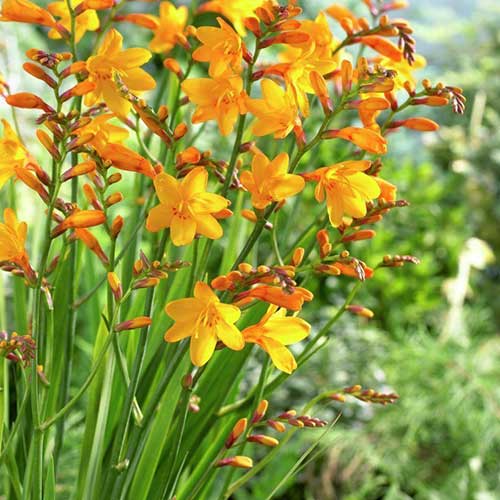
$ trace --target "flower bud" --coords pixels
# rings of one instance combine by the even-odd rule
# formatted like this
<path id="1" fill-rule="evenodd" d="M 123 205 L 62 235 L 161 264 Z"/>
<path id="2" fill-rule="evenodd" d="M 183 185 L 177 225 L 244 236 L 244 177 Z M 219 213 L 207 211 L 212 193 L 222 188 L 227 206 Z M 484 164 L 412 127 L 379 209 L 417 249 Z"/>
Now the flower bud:
<path id="1" fill-rule="evenodd" d="M 257 217 L 254 211 L 247 209 L 243 209 L 241 212 L 242 217 L 243 217 L 251 222 L 257 222 Z"/>
<path id="2" fill-rule="evenodd" d="M 264 399 L 260 401 L 254 413 L 252 418 L 251 423 L 254 424 L 260 421 L 264 416 L 267 411 L 268 407 L 268 401 Z"/>
<path id="3" fill-rule="evenodd" d="M 262 35 L 262 31 L 261 31 L 259 22 L 256 18 L 252 17 L 247 17 L 249 18 L 245 18 L 243 22 L 246 29 L 247 29 L 251 32 L 259 39 Z"/>
<path id="4" fill-rule="evenodd" d="M 62 183 L 74 177 L 86 174 L 95 171 L 96 165 L 93 160 L 87 160 L 72 167 L 64 172 L 61 177 Z"/>
<path id="5" fill-rule="evenodd" d="M 114 240 L 115 239 L 117 238 L 122 229 L 124 224 L 124 220 L 122 216 L 118 215 L 119 216 L 116 216 L 112 223 L 111 228 L 111 236 Z M 122 194 L 120 193 L 116 193 L 120 195 Z"/>
<path id="6" fill-rule="evenodd" d="M 166 58 L 163 63 L 164 67 L 175 74 L 179 79 L 183 79 L 183 72 L 177 60 L 176 60 L 172 58 Z"/>
<path id="7" fill-rule="evenodd" d="M 50 77 L 44 70 L 37 65 L 30 62 L 23 63 L 23 69 L 28 73 L 38 79 L 42 81 L 52 88 L 56 88 L 57 84 L 55 80 Z"/>
<path id="8" fill-rule="evenodd" d="M 115 272 L 108 272 L 107 277 L 108 283 L 110 287 L 114 297 L 117 302 L 120 301 L 123 295 L 123 291 L 122 287 L 121 282 L 118 276 Z"/>
<path id="9" fill-rule="evenodd" d="M 37 137 L 40 142 L 54 159 L 57 161 L 59 161 L 61 157 L 59 151 L 50 137 L 45 131 L 41 129 L 37 129 L 36 132 Z"/>
<path id="10" fill-rule="evenodd" d="M 286 431 L 286 429 L 285 425 L 281 422 L 276 421 L 271 419 L 267 420 L 267 425 L 272 428 L 278 432 L 282 433 Z"/>
<path id="11" fill-rule="evenodd" d="M 305 253 L 305 249 L 301 247 L 299 247 L 294 250 L 292 257 L 292 265 L 294 266 L 298 266 L 302 263 Z"/>
<path id="12" fill-rule="evenodd" d="M 260 434 L 253 434 L 255 435 L 250 435 L 247 439 L 248 442 L 253 442 L 269 447 L 275 447 L 279 445 L 279 441 L 275 438 L 266 435 Z"/>
<path id="13" fill-rule="evenodd" d="M 173 133 L 174 139 L 174 140 L 178 140 L 182 138 L 188 132 L 188 128 L 186 124 L 184 123 L 180 123 L 180 124 L 176 126 Z"/>
<path id="14" fill-rule="evenodd" d="M 342 237 L 341 241 L 344 242 L 349 242 L 353 241 L 364 240 L 373 238 L 376 234 L 377 233 L 373 230 L 361 230 L 352 234 L 346 235 Z"/>
<path id="15" fill-rule="evenodd" d="M 105 203 L 105 207 L 109 207 L 122 201 L 123 199 L 123 194 L 120 192 L 115 192 L 117 193 L 113 193 L 106 198 Z"/>
<path id="16" fill-rule="evenodd" d="M 437 123 L 430 119 L 422 117 L 414 117 L 416 118 L 411 118 L 404 120 L 400 121 L 400 125 L 406 128 L 423 132 L 430 132 L 435 131 L 439 129 L 439 125 Z"/>
<path id="17" fill-rule="evenodd" d="M 158 285 L 160 281 L 160 279 L 156 277 L 148 277 L 136 281 L 134 284 L 132 288 L 135 289 L 150 288 L 154 287 Z"/>
<path id="18" fill-rule="evenodd" d="M 144 328 L 151 325 L 152 321 L 150 317 L 146 316 L 141 316 L 123 322 L 115 325 L 114 329 L 117 333 L 126 330 L 131 330 L 140 328 Z"/>
<path id="19" fill-rule="evenodd" d="M 242 468 L 249 468 L 253 467 L 253 463 L 252 459 L 246 456 L 233 456 L 235 457 L 230 457 L 222 459 L 217 462 L 216 467 L 221 467 L 228 466 Z"/>
<path id="20" fill-rule="evenodd" d="M 347 305 L 346 310 L 352 313 L 365 318 L 370 319 L 374 317 L 374 312 L 369 309 L 359 305 Z"/>
<path id="21" fill-rule="evenodd" d="M 300 44 L 307 43 L 312 39 L 308 33 L 300 31 L 286 31 L 288 32 L 283 32 L 275 36 L 262 41 L 259 44 L 259 48 L 261 49 L 277 44 Z"/>
<path id="22" fill-rule="evenodd" d="M 14 94 L 8 95 L 6 98 L 6 102 L 10 105 L 16 107 L 30 109 L 40 109 L 48 113 L 54 112 L 54 109 L 37 96 L 31 93 L 25 92 L 22 92 Z"/>
<path id="23" fill-rule="evenodd" d="M 104 212 L 97 210 L 78 210 L 70 215 L 60 224 L 53 229 L 51 236 L 53 238 L 61 234 L 69 228 L 84 228 L 99 225 L 104 223 L 106 219 Z"/>
<path id="24" fill-rule="evenodd" d="M 247 418 L 242 418 L 237 421 L 225 443 L 225 447 L 228 449 L 231 448 L 238 439 L 245 431 L 247 427 Z"/>

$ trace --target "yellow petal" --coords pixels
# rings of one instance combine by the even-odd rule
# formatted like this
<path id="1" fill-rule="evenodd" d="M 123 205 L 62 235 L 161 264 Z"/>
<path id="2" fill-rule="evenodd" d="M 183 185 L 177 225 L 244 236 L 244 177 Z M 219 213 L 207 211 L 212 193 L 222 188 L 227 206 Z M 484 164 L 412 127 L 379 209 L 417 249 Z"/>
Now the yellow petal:
<path id="1" fill-rule="evenodd" d="M 167 331 L 164 336 L 165 341 L 170 342 L 176 342 L 193 334 L 195 324 L 192 322 L 184 321 L 182 322 L 177 322 L 171 327 Z"/>
<path id="2" fill-rule="evenodd" d="M 280 370 L 286 373 L 291 374 L 296 369 L 297 365 L 292 353 L 282 344 L 272 338 L 264 337 L 258 342 L 268 353 L 274 365 Z"/>
<path id="3" fill-rule="evenodd" d="M 195 298 L 205 302 L 219 302 L 218 298 L 210 287 L 210 286 L 205 283 L 199 280 L 195 285 L 194 290 L 194 294 Z"/>
<path id="4" fill-rule="evenodd" d="M 204 330 L 199 332 L 198 336 L 193 335 L 191 338 L 190 347 L 190 355 L 192 363 L 196 366 L 202 366 L 208 362 L 214 352 L 217 341 L 217 337 L 215 331 L 212 329 L 202 329 Z"/>
<path id="5" fill-rule="evenodd" d="M 172 243 L 176 246 L 182 246 L 187 245 L 193 241 L 196 231 L 196 224 L 193 218 L 189 217 L 181 217 L 175 214 L 172 218 L 170 227 Z"/>
<path id="6" fill-rule="evenodd" d="M 216 218 L 209 214 L 203 214 L 199 215 L 195 215 L 194 217 L 196 224 L 196 232 L 208 238 L 213 240 L 221 238 L 223 235 L 223 230 Z"/>
<path id="7" fill-rule="evenodd" d="M 172 208 L 167 206 L 163 204 L 159 204 L 151 209 L 148 215 L 146 222 L 146 229 L 151 232 L 157 232 L 161 230 L 170 226 L 173 213 Z"/>
<path id="8" fill-rule="evenodd" d="M 195 197 L 199 194 L 205 192 L 208 180 L 208 173 L 204 167 L 196 167 L 189 172 L 184 178 L 181 183 L 181 189 L 185 198 L 188 199 L 194 196 Z"/>
<path id="9" fill-rule="evenodd" d="M 233 305 L 221 303 L 218 303 L 216 306 L 217 311 L 223 318 L 227 323 L 232 324 L 239 320 L 241 316 L 241 312 L 239 308 Z"/>
<path id="10" fill-rule="evenodd" d="M 265 336 L 273 339 L 284 345 L 293 344 L 302 340 L 308 336 L 311 328 L 307 322 L 300 318 L 288 316 L 286 317 L 281 317 L 276 314 L 266 322 L 265 327 L 266 331 Z"/>
<path id="11" fill-rule="evenodd" d="M 189 298 L 175 300 L 167 304 L 164 311 L 173 319 L 177 321 L 190 321 L 194 325 L 198 315 L 200 315 L 204 307 L 202 302 L 198 298 Z"/>
<path id="12" fill-rule="evenodd" d="M 158 197 L 161 203 L 167 204 L 171 203 L 175 205 L 179 204 L 181 200 L 181 196 L 179 190 L 179 181 L 172 176 L 164 172 L 163 172 L 154 177 L 154 183 L 155 189 Z"/>
<path id="13" fill-rule="evenodd" d="M 240 350 L 244 348 L 245 344 L 243 337 L 241 333 L 234 325 L 221 321 L 217 323 L 216 329 L 217 337 L 228 347 L 233 350 Z"/>
<path id="14" fill-rule="evenodd" d="M 154 78 L 145 71 L 139 68 L 128 69 L 122 76 L 122 80 L 129 89 L 136 91 L 144 91 L 153 89 L 156 85 Z"/>
<path id="15" fill-rule="evenodd" d="M 129 70 L 133 68 L 136 68 L 146 63 L 150 60 L 152 56 L 150 52 L 146 49 L 140 48 L 131 48 L 121 51 L 117 56 L 116 61 L 118 66 L 122 69 Z"/>

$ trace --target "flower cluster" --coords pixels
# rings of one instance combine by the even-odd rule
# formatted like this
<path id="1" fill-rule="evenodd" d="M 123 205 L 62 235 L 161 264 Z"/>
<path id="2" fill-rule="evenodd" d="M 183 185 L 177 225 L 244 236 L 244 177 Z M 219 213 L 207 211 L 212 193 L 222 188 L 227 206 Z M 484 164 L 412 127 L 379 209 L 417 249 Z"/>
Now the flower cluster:
<path id="1" fill-rule="evenodd" d="M 375 312 L 351 302 L 359 286 L 381 269 L 419 262 L 413 255 L 387 255 L 373 266 L 356 257 L 357 243 L 377 237 L 375 229 L 392 210 L 410 205 L 400 198 L 383 161 L 397 132 L 435 132 L 439 125 L 419 111 L 449 105 L 455 113 L 464 113 L 465 99 L 458 87 L 417 79 L 413 73 L 426 65 L 417 53 L 411 25 L 392 16 L 405 2 L 364 0 L 355 12 L 335 3 L 309 20 L 296 0 L 212 0 L 180 7 L 169 1 L 136 3 L 110 0 L 61 0 L 42 7 L 28 0 L 2 0 L 0 21 L 34 24 L 52 40 L 53 52 L 38 48 L 27 50 L 23 70 L 44 85 L 44 92 L 13 91 L 13 84 L 0 76 L 0 94 L 12 113 L 12 120 L 2 119 L 3 131 L 0 141 L 0 188 L 7 203 L 0 226 L 0 269 L 10 273 L 16 281 L 16 319 L 32 336 L 0 333 L 0 353 L 33 369 L 29 382 L 31 419 L 15 455 L 26 468 L 23 495 L 42 499 L 44 478 L 54 476 L 45 466 L 48 449 L 43 434 L 73 408 L 85 391 L 91 387 L 78 488 L 93 496 L 150 497 L 153 479 L 164 497 L 194 498 L 203 491 L 207 497 L 217 466 L 252 467 L 253 461 L 242 452 L 248 442 L 276 449 L 285 442 L 265 433 L 263 427 L 281 433 L 304 427 L 326 427 L 327 421 L 293 409 L 265 422 L 266 397 L 319 349 L 345 310 L 369 320 Z M 352 293 L 320 330 L 297 315 L 308 317 L 315 277 L 355 278 Z M 93 341 L 91 373 L 72 399 L 70 393 L 75 340 L 82 334 L 80 346 Z M 341 401 L 347 395 L 372 403 L 393 403 L 398 396 L 354 387 L 328 392 L 325 399 Z M 33 112 L 39 148 L 28 148 L 16 118 L 20 109 Z M 24 199 L 36 206 L 39 241 L 27 240 L 28 224 L 17 220 L 16 212 L 25 210 Z M 228 498 L 252 476 L 243 476 L 231 485 L 229 473 L 223 496 Z M 257 384 L 239 401 L 240 382 L 254 385 L 253 366 L 260 370 Z M 56 432 L 53 464 L 57 464 L 64 435 L 64 424 Z M 135 46 L 135 34 L 143 29 L 149 48 Z M 41 392 L 38 382 L 56 381 Z M 365 6 L 369 19 L 358 15 Z M 29 286 L 32 299 L 20 287 Z M 232 422 L 222 417 L 235 412 Z M 224 455 L 236 446 L 236 455 Z"/>

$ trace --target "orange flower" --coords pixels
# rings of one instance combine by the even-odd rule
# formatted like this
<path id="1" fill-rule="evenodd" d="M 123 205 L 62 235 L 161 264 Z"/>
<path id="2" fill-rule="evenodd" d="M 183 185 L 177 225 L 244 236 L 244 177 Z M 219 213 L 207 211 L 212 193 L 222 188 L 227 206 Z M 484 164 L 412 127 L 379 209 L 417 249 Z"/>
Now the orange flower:
<path id="1" fill-rule="evenodd" d="M 363 44 L 368 46 L 379 53 L 393 61 L 399 62 L 403 59 L 403 55 L 401 50 L 392 42 L 384 37 L 376 36 L 364 36 L 360 38 L 360 42 Z"/>
<path id="2" fill-rule="evenodd" d="M 358 112 L 362 123 L 364 127 L 372 130 L 378 133 L 380 130 L 380 128 L 376 121 L 376 119 L 382 110 L 389 108 L 389 102 L 385 99 L 380 97 L 376 97 L 370 96 L 360 102 L 358 106 Z"/>
<path id="3" fill-rule="evenodd" d="M 199 123 L 212 120 L 216 120 L 221 134 L 225 136 L 229 135 L 232 131 L 239 115 L 245 113 L 245 99 L 246 95 L 243 89 L 243 80 L 238 76 L 231 76 L 233 77 L 216 79 L 208 78 L 198 78 L 185 80 L 181 85 L 182 89 L 193 103 L 198 105 L 192 117 L 192 123 Z"/>
<path id="4" fill-rule="evenodd" d="M 262 136 L 273 133 L 275 138 L 285 138 L 293 129 L 295 125 L 300 125 L 300 120 L 298 116 L 298 111 L 293 94 L 288 89 L 286 92 L 276 83 L 269 79 L 262 79 L 261 86 L 263 99 L 256 99 L 246 98 L 246 105 L 249 111 L 255 115 L 257 119 L 252 128 L 252 133 L 257 136 Z"/>
<path id="5" fill-rule="evenodd" d="M 154 79 L 139 67 L 151 59 L 151 54 L 148 50 L 140 48 L 133 48 L 122 50 L 123 37 L 116 29 L 111 29 L 107 34 L 96 55 L 90 57 L 87 61 L 88 79 L 96 84 L 96 88 L 91 92 L 86 94 L 84 98 L 86 106 L 91 106 L 103 100 L 114 114 L 121 118 L 126 117 L 132 105 L 120 93 L 115 78 L 119 78 L 133 93 L 152 89 L 156 85 Z"/>
<path id="6" fill-rule="evenodd" d="M 371 165 L 370 161 L 365 160 L 361 161 L 348 161 L 321 168 L 310 174 L 305 174 L 304 178 L 318 181 L 315 191 L 315 197 L 318 202 L 324 201 L 326 192 L 327 208 L 331 224 L 335 227 L 340 225 L 345 215 L 358 218 L 366 215 L 366 202 L 380 195 L 381 190 L 375 178 L 364 173 Z"/>
<path id="7" fill-rule="evenodd" d="M 326 9 L 326 13 L 332 17 L 340 23 L 343 19 L 347 19 L 352 25 L 353 29 L 357 31 L 360 27 L 358 19 L 349 9 L 341 5 L 334 4 Z"/>
<path id="8" fill-rule="evenodd" d="M 296 317 L 286 316 L 286 309 L 280 309 L 276 306 L 270 306 L 266 313 L 257 324 L 244 329 L 242 333 L 246 342 L 257 344 L 269 354 L 274 365 L 280 370 L 286 373 L 290 374 L 296 369 L 297 365 L 293 355 L 285 346 L 301 341 L 308 336 L 311 328 L 309 324 L 303 320 Z"/>
<path id="9" fill-rule="evenodd" d="M 378 177 L 374 177 L 374 179 L 378 184 L 380 189 L 380 193 L 379 198 L 383 198 L 385 201 L 392 202 L 396 200 L 397 187 L 385 180 Z"/>
<path id="10" fill-rule="evenodd" d="M 242 334 L 234 324 L 240 318 L 241 312 L 236 306 L 222 303 L 208 285 L 202 282 L 197 282 L 194 289 L 194 297 L 175 300 L 166 305 L 165 311 L 175 322 L 173 326 L 169 328 L 165 334 L 165 341 L 170 342 L 176 342 L 191 336 L 190 347 L 190 355 L 192 363 L 197 366 L 202 366 L 207 363 L 213 354 L 218 340 L 222 341 L 229 349 L 240 350 L 244 348 L 244 340 Z"/>
<path id="11" fill-rule="evenodd" d="M 4 223 L 0 223 L 0 262 L 6 262 L 15 264 L 22 268 L 28 278 L 34 278 L 34 272 L 29 263 L 29 258 L 25 248 L 25 243 L 27 231 L 27 223 L 18 221 L 14 212 L 11 208 L 4 209 Z"/>
<path id="12" fill-rule="evenodd" d="M 170 2 L 160 2 L 159 17 L 154 16 L 158 21 L 158 26 L 153 30 L 154 36 L 149 46 L 152 51 L 157 53 L 161 52 L 165 53 L 170 51 L 179 41 L 185 39 L 183 33 L 188 17 L 188 10 L 186 6 L 181 6 L 177 8 Z"/>
<path id="13" fill-rule="evenodd" d="M 241 300 L 257 299 L 294 311 L 299 311 L 302 307 L 304 301 L 311 301 L 313 298 L 313 294 L 304 288 L 300 287 L 295 287 L 291 293 L 288 293 L 279 287 L 268 285 L 259 285 L 246 292 L 244 292 L 238 295 L 238 301 Z"/>
<path id="14" fill-rule="evenodd" d="M 28 0 L 3 0 L 0 16 L 0 21 L 11 21 L 38 24 L 46 26 L 53 27 L 56 22 L 50 13 L 46 10 L 33 3 Z"/>
<path id="15" fill-rule="evenodd" d="M 158 174 L 153 181 L 160 204 L 150 210 L 146 223 L 146 227 L 149 231 L 156 232 L 169 226 L 173 245 L 182 246 L 191 243 L 197 233 L 212 239 L 217 239 L 223 236 L 223 231 L 214 214 L 225 208 L 229 205 L 229 201 L 218 195 L 206 191 L 208 176 L 206 169 L 202 167 L 196 167 L 190 171 L 186 177 L 181 181 L 165 173 Z"/>
<path id="16" fill-rule="evenodd" d="M 209 75 L 215 79 L 224 75 L 230 75 L 234 72 L 241 73 L 241 68 L 243 44 L 241 39 L 231 26 L 225 22 L 222 18 L 218 17 L 217 20 L 219 24 L 220 28 L 212 27 L 201 27 L 197 29 L 196 36 L 200 41 L 203 44 L 193 52 L 193 59 L 197 61 L 206 62 L 210 62 L 209 71 Z"/>
<path id="17" fill-rule="evenodd" d="M 87 31 L 95 31 L 100 27 L 99 19 L 95 10 L 91 9 L 88 9 L 75 17 L 75 41 L 78 42 Z M 71 16 L 67 5 L 66 0 L 62 0 L 50 3 L 47 8 L 53 16 L 59 17 L 58 23 L 71 32 Z M 56 29 L 49 30 L 49 37 L 53 39 L 59 39 L 62 37 Z M 71 0 L 71 4 L 72 8 L 75 8 L 82 4 L 84 0 Z"/>
<path id="18" fill-rule="evenodd" d="M 247 190 L 251 193 L 252 199 L 252 203 L 255 208 L 262 209 L 269 205 L 272 201 L 279 202 L 298 193 L 304 188 L 305 182 L 301 176 L 292 174 L 288 174 L 288 168 L 289 158 L 287 153 L 282 153 L 277 156 L 271 161 L 263 154 L 259 153 L 254 156 L 252 162 L 252 170 L 243 172 L 240 177 L 242 183 Z"/>

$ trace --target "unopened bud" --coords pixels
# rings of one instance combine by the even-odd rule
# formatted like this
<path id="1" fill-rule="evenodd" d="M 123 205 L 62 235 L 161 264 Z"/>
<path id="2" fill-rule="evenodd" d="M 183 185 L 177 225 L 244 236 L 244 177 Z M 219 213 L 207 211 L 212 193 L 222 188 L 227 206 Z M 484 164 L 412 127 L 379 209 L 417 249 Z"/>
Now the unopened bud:
<path id="1" fill-rule="evenodd" d="M 247 418 L 242 418 L 237 421 L 225 443 L 225 447 L 228 449 L 231 448 L 238 439 L 245 431 L 247 427 Z"/>
<path id="2" fill-rule="evenodd" d="M 186 124 L 185 123 L 181 123 L 175 127 L 173 135 L 175 140 L 178 140 L 182 138 L 188 132 L 188 128 Z"/>
<path id="3" fill-rule="evenodd" d="M 216 467 L 223 467 L 228 466 L 242 468 L 249 468 L 253 467 L 253 463 L 252 459 L 246 456 L 233 456 L 235 457 L 230 457 L 222 459 L 217 462 Z"/>
<path id="4" fill-rule="evenodd" d="M 302 263 L 305 253 L 305 249 L 301 247 L 299 247 L 294 250 L 292 257 L 292 265 L 294 266 L 298 266 Z"/>
<path id="5" fill-rule="evenodd" d="M 126 330 L 130 330 L 147 327 L 147 326 L 151 325 L 152 321 L 150 317 L 146 316 L 141 316 L 123 322 L 116 325 L 114 328 L 115 331 L 118 332 Z"/>
<path id="6" fill-rule="evenodd" d="M 361 230 L 354 233 L 347 235 L 343 236 L 341 240 L 343 242 L 349 242 L 353 241 L 364 240 L 373 238 L 376 234 L 377 233 L 373 230 Z"/>
<path id="7" fill-rule="evenodd" d="M 374 312 L 369 309 L 359 305 L 347 305 L 346 310 L 352 313 L 365 318 L 370 319 L 374 317 Z"/>
<path id="8" fill-rule="evenodd" d="M 118 276 L 115 272 L 108 272 L 107 277 L 108 283 L 110 287 L 116 302 L 120 301 L 123 295 L 123 291 L 122 287 L 121 282 Z"/>
<path id="9" fill-rule="evenodd" d="M 286 426 L 281 422 L 276 421 L 271 419 L 270 419 L 268 420 L 267 421 L 267 425 L 272 428 L 278 432 L 282 433 L 286 431 Z"/>
<path id="10" fill-rule="evenodd" d="M 275 447 L 279 445 L 279 441 L 275 438 L 266 435 L 260 434 L 253 434 L 255 435 L 250 435 L 247 439 L 248 442 L 253 442 L 269 447 Z"/>
<path id="11" fill-rule="evenodd" d="M 258 405 L 257 408 L 254 413 L 252 419 L 252 424 L 254 424 L 260 421 L 264 416 L 267 411 L 268 407 L 268 401 L 266 400 L 261 400 Z"/>
<path id="12" fill-rule="evenodd" d="M 114 240 L 115 239 L 117 238 L 122 229 L 124 224 L 124 220 L 122 216 L 118 215 L 119 216 L 116 216 L 112 223 L 111 228 L 111 236 Z"/>

